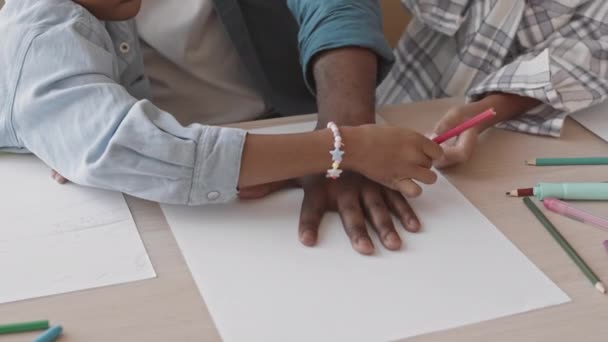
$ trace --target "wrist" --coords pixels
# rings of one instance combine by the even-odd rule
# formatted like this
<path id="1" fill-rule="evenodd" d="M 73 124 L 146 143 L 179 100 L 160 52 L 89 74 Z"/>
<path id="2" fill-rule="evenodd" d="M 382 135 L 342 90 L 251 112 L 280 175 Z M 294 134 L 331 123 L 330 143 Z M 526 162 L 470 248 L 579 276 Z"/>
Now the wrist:
<path id="1" fill-rule="evenodd" d="M 481 131 L 493 126 L 498 123 L 509 120 L 522 114 L 534 108 L 542 103 L 542 102 L 536 99 L 508 93 L 502 93 L 499 92 L 495 93 L 490 93 L 481 99 L 479 102 L 485 109 L 490 108 L 494 108 L 496 114 L 495 118 L 480 126 Z"/>
<path id="2" fill-rule="evenodd" d="M 375 122 L 375 93 L 377 77 L 378 61 L 376 54 L 366 48 L 352 47 L 345 47 L 325 51 L 317 56 L 314 61 L 313 70 L 316 85 L 319 120 L 318 129 L 324 128 L 328 122 L 333 122 L 340 126 L 357 126 Z"/>
<path id="3" fill-rule="evenodd" d="M 360 170 L 360 166 L 363 162 L 367 151 L 365 133 L 361 131 L 365 130 L 363 127 L 349 126 L 344 126 L 340 128 L 343 139 L 345 154 L 341 165 L 344 170 L 357 172 Z"/>

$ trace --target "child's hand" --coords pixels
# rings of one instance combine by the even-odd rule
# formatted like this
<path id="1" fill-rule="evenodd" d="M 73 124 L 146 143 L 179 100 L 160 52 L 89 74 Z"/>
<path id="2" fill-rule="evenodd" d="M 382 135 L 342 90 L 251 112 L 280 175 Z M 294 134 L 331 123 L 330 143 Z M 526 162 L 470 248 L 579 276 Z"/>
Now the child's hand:
<path id="1" fill-rule="evenodd" d="M 353 129 L 358 130 L 351 138 L 345 140 L 346 145 L 350 141 L 357 142 L 350 148 L 345 146 L 345 163 L 349 163 L 348 159 L 355 160 L 356 165 L 351 166 L 355 171 L 385 186 L 400 192 L 407 197 L 415 197 L 421 194 L 422 189 L 415 181 L 427 184 L 432 184 L 436 182 L 438 176 L 430 169 L 435 161 L 442 157 L 443 153 L 441 147 L 422 135 L 407 129 L 380 125 L 366 125 Z"/>
<path id="2" fill-rule="evenodd" d="M 475 102 L 470 103 L 450 109 L 441 120 L 437 123 L 434 133 L 438 135 L 456 126 L 470 118 L 490 108 L 494 108 L 496 114 L 493 118 L 465 131 L 456 138 L 442 144 L 444 152 L 443 157 L 434 163 L 436 167 L 441 168 L 468 161 L 472 157 L 477 143 L 478 137 L 483 131 L 497 123 L 508 120 L 541 104 L 541 102 L 533 98 L 524 97 L 512 94 L 502 93 L 492 93 Z"/>
<path id="3" fill-rule="evenodd" d="M 68 182 L 69 181 L 57 172 L 58 171 L 52 170 L 51 175 L 52 178 L 60 184 L 64 184 Z"/>
<path id="4" fill-rule="evenodd" d="M 465 131 L 456 138 L 449 140 L 442 145 L 444 153 L 443 157 L 435 162 L 436 168 L 443 168 L 468 161 L 473 155 L 479 134 L 485 129 L 481 125 L 469 129 Z M 437 124 L 434 130 L 434 135 L 438 135 L 458 125 L 472 117 L 487 109 L 482 106 L 478 103 L 471 103 L 450 109 Z"/>

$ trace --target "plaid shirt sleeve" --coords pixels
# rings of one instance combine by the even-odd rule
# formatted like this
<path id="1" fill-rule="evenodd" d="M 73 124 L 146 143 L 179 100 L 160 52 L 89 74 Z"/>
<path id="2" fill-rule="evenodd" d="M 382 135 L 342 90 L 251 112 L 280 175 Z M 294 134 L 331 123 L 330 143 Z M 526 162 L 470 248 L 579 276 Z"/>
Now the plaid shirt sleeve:
<path id="1" fill-rule="evenodd" d="M 453 0 L 449 1 L 443 0 L 401 0 L 403 5 L 408 8 L 415 18 L 431 27 L 438 32 L 446 35 L 451 36 L 459 29 L 464 20 L 463 15 L 467 7 L 469 0 Z"/>
<path id="2" fill-rule="evenodd" d="M 515 119 L 502 123 L 498 127 L 535 134 L 559 136 L 564 118 L 568 114 L 595 104 L 605 99 L 608 94 L 608 25 L 606 13 L 608 7 L 605 1 L 587 1 L 574 13 L 570 13 L 567 19 L 555 12 L 556 4 L 552 6 L 530 4 L 524 13 L 518 34 L 522 50 L 513 61 L 505 65 L 471 88 L 467 95 L 473 98 L 488 92 L 500 91 L 538 99 L 544 104 Z M 569 20 L 564 25 L 563 20 Z M 559 1 L 549 1 L 555 3 Z"/>

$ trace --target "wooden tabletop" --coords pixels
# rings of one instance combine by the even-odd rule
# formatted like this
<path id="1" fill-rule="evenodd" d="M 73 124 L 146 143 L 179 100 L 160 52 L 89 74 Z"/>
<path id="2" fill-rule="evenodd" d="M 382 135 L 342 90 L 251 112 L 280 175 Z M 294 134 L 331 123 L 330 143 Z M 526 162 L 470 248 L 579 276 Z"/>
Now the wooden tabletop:
<path id="1" fill-rule="evenodd" d="M 581 272 L 531 215 L 519 199 L 505 198 L 505 191 L 534 184 L 539 181 L 608 181 L 608 166 L 554 167 L 530 167 L 524 165 L 524 160 L 542 156 L 607 155 L 607 144 L 568 119 L 561 139 L 545 138 L 492 129 L 483 136 L 474 157 L 470 162 L 445 171 L 447 178 L 522 251 L 572 298 L 572 303 L 409 339 L 414 342 L 501 341 L 608 341 L 608 298 L 595 291 Z M 203 341 L 207 342 L 220 341 L 219 335 L 191 276 L 175 240 L 158 204 L 128 197 L 128 203 L 158 276 L 154 279 L 67 294 L 0 305 L 0 323 L 45 319 L 64 325 L 65 334 L 59 341 Z M 608 235 L 594 228 L 552 214 L 551 219 L 579 253 L 608 285 L 608 255 L 601 245 Z M 457 99 L 444 100 L 391 107 L 383 110 L 382 115 L 389 123 L 408 127 L 424 132 L 429 131 L 440 116 L 451 106 L 461 102 Z M 249 128 L 313 119 L 310 115 L 294 118 L 263 121 L 240 125 Z M 1 335 L 2 342 L 30 341 L 37 334 Z M 608 214 L 608 203 L 584 203 L 584 207 L 597 213 Z"/>

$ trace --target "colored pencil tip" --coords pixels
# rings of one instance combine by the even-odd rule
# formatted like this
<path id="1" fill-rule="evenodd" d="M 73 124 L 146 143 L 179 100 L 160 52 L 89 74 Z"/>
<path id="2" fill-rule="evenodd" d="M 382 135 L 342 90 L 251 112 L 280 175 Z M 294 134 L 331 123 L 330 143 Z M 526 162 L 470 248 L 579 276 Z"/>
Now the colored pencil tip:
<path id="1" fill-rule="evenodd" d="M 525 164 L 530 166 L 534 166 L 536 165 L 536 161 L 534 160 L 527 160 L 526 159 Z"/>
<path id="2" fill-rule="evenodd" d="M 601 282 L 599 282 L 595 284 L 595 288 L 600 292 L 603 294 L 607 293 L 605 288 Z"/>

